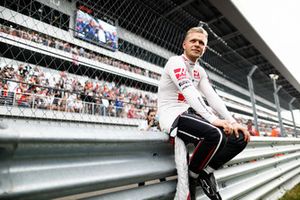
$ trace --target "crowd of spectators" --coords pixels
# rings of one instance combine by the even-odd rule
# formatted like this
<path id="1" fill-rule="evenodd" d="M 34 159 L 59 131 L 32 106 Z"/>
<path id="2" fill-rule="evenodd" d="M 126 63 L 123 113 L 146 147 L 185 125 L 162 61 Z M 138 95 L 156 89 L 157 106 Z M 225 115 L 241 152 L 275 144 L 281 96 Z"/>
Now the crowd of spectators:
<path id="1" fill-rule="evenodd" d="M 65 71 L 59 71 L 37 66 L 33 66 L 28 64 L 8 65 L 4 63 L 0 63 L 0 78 L 2 81 L 0 82 L 1 104 L 12 104 L 24 107 L 29 107 L 62 111 L 95 114 L 110 116 L 134 118 L 144 118 L 149 108 L 157 107 L 157 98 L 155 94 L 123 85 L 119 85 L 115 82 L 108 82 L 104 80 L 92 79 L 87 77 L 71 74 Z"/>
<path id="2" fill-rule="evenodd" d="M 106 82 L 105 80 L 91 79 L 87 77 L 79 76 L 63 71 L 58 71 L 36 66 L 34 67 L 28 64 L 12 65 L 9 66 L 1 62 L 0 78 L 7 81 L 0 81 L 1 103 L 13 103 L 18 106 L 30 107 L 70 112 L 86 113 L 120 117 L 135 118 L 143 119 L 150 108 L 155 108 L 157 104 L 157 98 L 155 94 L 127 87 L 124 85 L 118 85 L 114 82 Z M 70 53 L 73 55 L 75 60 L 80 56 L 113 66 L 155 79 L 159 79 L 161 75 L 100 54 L 41 33 L 19 26 L 17 28 L 0 25 L 0 31 L 27 40 Z M 244 118 L 239 118 L 248 128 L 252 135 L 257 136 L 271 136 L 276 137 L 281 136 L 279 128 L 273 124 L 269 124 L 261 122 L 258 123 L 259 131 L 253 129 L 251 121 L 251 129 L 249 120 Z M 294 131 L 290 128 L 285 128 L 288 134 Z"/>
<path id="3" fill-rule="evenodd" d="M 255 126 L 251 119 L 242 117 L 235 117 L 235 115 L 232 116 L 238 121 L 238 122 L 246 125 L 247 129 L 252 136 L 263 136 L 278 137 L 282 137 L 283 135 L 280 130 L 279 126 L 274 123 L 269 123 L 261 121 L 258 121 L 258 130 L 256 130 Z M 291 136 L 295 136 L 295 134 L 293 128 L 289 127 L 284 127 L 285 135 Z"/>
<path id="4" fill-rule="evenodd" d="M 157 98 L 156 94 L 123 85 L 119 85 L 115 82 L 108 82 L 104 80 L 92 79 L 84 76 L 80 76 L 63 71 L 59 71 L 38 66 L 33 66 L 28 64 L 8 65 L 5 63 L 0 63 L 0 94 L 0 104 L 7 104 L 19 106 L 68 112 L 86 113 L 105 116 L 111 116 L 129 118 L 144 119 L 148 110 L 157 108 Z M 281 136 L 279 128 L 275 124 L 260 122 L 258 123 L 259 131 L 255 130 L 252 120 L 241 117 L 235 117 L 237 121 L 245 124 L 253 136 L 266 136 L 279 137 Z M 288 127 L 284 130 L 288 135 L 293 135 L 293 129 Z"/>
<path id="5" fill-rule="evenodd" d="M 68 42 L 62 41 L 64 40 L 57 39 L 48 35 L 34 31 L 24 27 L 16 26 L 18 27 L 9 26 L 5 26 L 0 23 L 0 32 L 12 35 L 27 40 L 50 47 L 67 52 L 72 54 L 75 62 L 78 60 L 78 56 L 80 56 L 116 67 L 128 71 L 148 77 L 158 80 L 161 76 L 159 74 L 124 62 L 110 57 L 105 56 L 101 54 L 82 47 L 81 46 L 77 46 Z"/>

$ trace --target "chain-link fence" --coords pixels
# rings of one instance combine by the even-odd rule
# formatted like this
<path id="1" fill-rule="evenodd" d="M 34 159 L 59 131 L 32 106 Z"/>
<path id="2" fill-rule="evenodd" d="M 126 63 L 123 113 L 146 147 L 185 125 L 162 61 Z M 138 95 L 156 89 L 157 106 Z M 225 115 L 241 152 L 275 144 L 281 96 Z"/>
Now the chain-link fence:
<path id="1" fill-rule="evenodd" d="M 241 48 L 245 49 L 248 46 L 229 46 L 224 38 L 220 38 L 208 24 L 191 18 L 185 27 L 180 27 L 165 17 L 161 12 L 171 5 L 176 9 L 176 4 L 171 1 L 161 2 L 149 1 L 145 2 L 128 0 L 124 1 L 106 1 L 28 0 L 3 0 L 0 4 L 0 34 L 1 54 L 0 62 L 1 72 L 0 76 L 1 82 L 0 88 L 1 92 L 0 103 L 1 115 L 7 117 L 30 118 L 45 120 L 64 120 L 99 123 L 99 122 L 137 126 L 144 118 L 149 109 L 157 109 L 157 85 L 164 65 L 169 56 L 182 53 L 181 46 L 185 31 L 192 26 L 202 25 L 209 33 L 209 48 L 200 62 L 206 68 L 213 84 L 236 118 L 246 124 L 249 119 L 253 120 L 253 111 L 248 88 L 247 76 L 253 67 L 250 57 L 246 59 L 238 53 Z M 272 127 L 279 127 L 276 103 L 274 99 L 273 81 L 259 66 L 252 76 L 254 92 L 256 96 L 256 107 L 258 118 L 258 128 L 262 135 L 272 135 Z M 279 97 L 279 105 L 284 109 L 289 109 L 289 104 L 293 97 L 282 88 L 277 93 Z M 285 135 L 291 135 L 293 131 L 293 120 L 283 118 L 281 122 Z M 293 101 L 294 108 L 299 109 L 299 102 Z M 189 15 L 185 11 L 181 11 L 185 15 Z"/>

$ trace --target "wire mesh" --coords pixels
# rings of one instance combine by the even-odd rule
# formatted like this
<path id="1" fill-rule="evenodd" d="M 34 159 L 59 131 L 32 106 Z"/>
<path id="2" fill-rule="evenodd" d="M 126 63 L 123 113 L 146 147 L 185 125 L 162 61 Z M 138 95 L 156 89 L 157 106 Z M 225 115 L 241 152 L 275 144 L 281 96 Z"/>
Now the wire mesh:
<path id="1" fill-rule="evenodd" d="M 181 44 L 186 30 L 193 26 L 203 26 L 209 33 L 208 49 L 200 62 L 207 71 L 218 76 L 211 80 L 215 88 L 223 94 L 222 98 L 231 105 L 230 111 L 239 115 L 245 124 L 248 119 L 252 119 L 252 114 L 247 79 L 248 74 L 254 65 L 252 61 L 258 61 L 262 63 L 253 75 L 254 91 L 259 98 L 256 103 L 259 111 L 259 119 L 267 121 L 269 127 L 278 122 L 273 94 L 273 84 L 263 67 L 266 60 L 254 50 L 250 49 L 250 43 L 239 46 L 242 41 L 238 32 L 224 19 L 224 23 L 228 24 L 230 34 L 220 37 L 215 29 L 216 23 L 207 23 L 207 16 L 213 17 L 214 13 L 204 13 L 202 19 L 197 19 L 184 9 L 184 5 L 179 6 L 177 1 L 138 1 L 129 0 L 103 1 L 80 1 L 4 0 L 0 2 L 1 67 L 1 114 L 7 117 L 23 117 L 36 118 L 42 120 L 72 120 L 85 121 L 98 123 L 104 117 L 104 122 L 137 125 L 145 116 L 149 109 L 157 109 L 157 87 L 162 69 L 168 58 L 173 55 L 182 53 Z M 281 107 L 288 110 L 289 100 L 294 98 L 282 88 L 278 94 Z M 240 53 L 249 48 L 250 58 Z M 293 105 L 296 109 L 300 107 L 299 102 L 295 101 Z M 285 126 L 291 127 L 291 121 L 287 120 Z M 224 84 L 224 80 L 230 81 L 230 85 Z M 207 6 L 202 2 L 197 2 L 203 6 Z M 184 22 L 179 25 L 178 21 Z M 228 94 L 234 97 L 230 98 Z"/>

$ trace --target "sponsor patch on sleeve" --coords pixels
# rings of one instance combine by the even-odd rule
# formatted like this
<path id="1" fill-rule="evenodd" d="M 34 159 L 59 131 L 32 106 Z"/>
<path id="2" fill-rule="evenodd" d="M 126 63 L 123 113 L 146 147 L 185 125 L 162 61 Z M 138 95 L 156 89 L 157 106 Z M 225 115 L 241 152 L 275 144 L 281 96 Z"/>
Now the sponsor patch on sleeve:
<path id="1" fill-rule="evenodd" d="M 185 79 L 180 81 L 179 80 L 178 84 L 181 89 L 182 90 L 183 90 L 192 85 L 190 81 L 191 80 Z"/>

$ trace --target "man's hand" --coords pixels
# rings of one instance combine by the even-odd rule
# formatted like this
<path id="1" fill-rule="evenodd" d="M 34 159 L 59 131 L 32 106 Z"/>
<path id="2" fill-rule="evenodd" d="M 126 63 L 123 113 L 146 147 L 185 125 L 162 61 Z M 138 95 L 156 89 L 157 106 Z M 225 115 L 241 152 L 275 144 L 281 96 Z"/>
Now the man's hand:
<path id="1" fill-rule="evenodd" d="M 225 134 L 229 135 L 233 133 L 233 128 L 232 124 L 229 121 L 225 120 L 217 119 L 211 123 L 213 124 L 213 125 L 218 127 L 222 127 L 224 130 Z"/>
<path id="2" fill-rule="evenodd" d="M 250 140 L 250 134 L 246 128 L 245 126 L 244 128 L 244 126 L 240 124 L 235 122 L 236 123 L 232 123 L 234 133 L 238 139 L 239 135 L 239 130 L 243 132 L 242 133 L 244 134 L 244 140 L 247 142 L 251 141 Z"/>
<path id="3" fill-rule="evenodd" d="M 244 140 L 247 142 L 251 141 L 250 140 L 250 134 L 244 126 L 235 122 L 234 123 L 230 123 L 230 122 L 226 120 L 217 119 L 211 123 L 213 124 L 213 125 L 218 127 L 222 127 L 223 128 L 226 135 L 230 135 L 230 134 L 234 133 L 237 138 L 239 137 L 239 131 L 243 131 L 242 132 L 244 135 Z"/>

